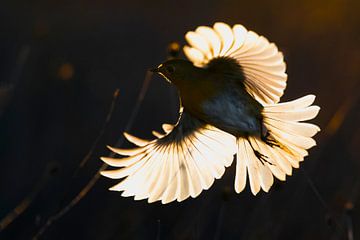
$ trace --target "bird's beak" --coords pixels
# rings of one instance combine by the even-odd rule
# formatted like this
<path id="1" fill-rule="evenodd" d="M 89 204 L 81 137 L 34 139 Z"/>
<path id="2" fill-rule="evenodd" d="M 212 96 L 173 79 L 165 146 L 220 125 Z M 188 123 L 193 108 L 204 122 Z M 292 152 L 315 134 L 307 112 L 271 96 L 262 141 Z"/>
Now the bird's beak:
<path id="1" fill-rule="evenodd" d="M 162 69 L 163 64 L 160 64 L 158 67 L 150 69 L 151 72 L 156 73 L 160 73 L 161 71 L 161 67 Z"/>
<path id="2" fill-rule="evenodd" d="M 158 73 L 160 71 L 158 67 L 157 68 L 153 68 L 149 70 L 154 73 Z"/>
<path id="3" fill-rule="evenodd" d="M 171 82 L 165 74 L 164 76 L 163 69 L 163 64 L 160 64 L 158 67 L 150 69 L 148 70 L 151 72 L 160 74 L 161 76 L 165 78 L 165 80 L 171 83 Z"/>

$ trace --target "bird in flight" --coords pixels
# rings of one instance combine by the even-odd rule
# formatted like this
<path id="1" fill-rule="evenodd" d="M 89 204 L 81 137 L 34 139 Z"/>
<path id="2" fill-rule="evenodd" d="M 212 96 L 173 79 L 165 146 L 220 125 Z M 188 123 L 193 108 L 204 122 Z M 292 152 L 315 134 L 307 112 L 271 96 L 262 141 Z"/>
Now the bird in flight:
<path id="1" fill-rule="evenodd" d="M 122 196 L 134 196 L 135 200 L 147 199 L 149 203 L 159 201 L 164 204 L 177 200 L 179 202 L 191 197 L 195 198 L 204 190 L 209 189 L 216 179 L 221 178 L 226 168 L 236 161 L 236 170 L 234 188 L 237 193 L 243 191 L 248 180 L 251 191 L 255 196 L 261 189 L 267 193 L 274 182 L 274 177 L 284 182 L 287 175 L 292 175 L 292 168 L 299 168 L 299 164 L 308 154 L 307 150 L 316 145 L 316 141 L 312 138 L 320 129 L 317 125 L 303 122 L 312 119 L 318 114 L 320 107 L 312 105 L 315 99 L 315 95 L 308 95 L 292 101 L 279 103 L 287 82 L 286 66 L 283 55 L 276 46 L 265 38 L 239 24 L 232 26 L 217 21 L 212 27 L 202 26 L 186 33 L 185 37 L 188 43 L 183 49 L 188 60 L 170 59 L 151 71 L 158 73 L 177 88 L 180 100 L 179 118 L 176 124 L 163 124 L 163 133 L 153 131 L 154 140 L 144 140 L 124 132 L 125 137 L 138 147 L 131 149 L 123 149 L 108 147 L 123 158 L 100 158 L 107 164 L 118 169 L 101 171 L 101 175 L 114 179 L 123 179 L 109 190 L 122 191 Z"/>

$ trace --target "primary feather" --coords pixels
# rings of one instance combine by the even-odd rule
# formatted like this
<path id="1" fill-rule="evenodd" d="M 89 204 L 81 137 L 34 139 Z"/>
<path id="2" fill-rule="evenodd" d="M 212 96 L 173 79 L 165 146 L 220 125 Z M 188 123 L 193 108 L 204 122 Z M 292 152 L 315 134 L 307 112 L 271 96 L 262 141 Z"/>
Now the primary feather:
<path id="1" fill-rule="evenodd" d="M 133 196 L 138 200 L 147 198 L 149 202 L 159 201 L 166 203 L 176 200 L 181 201 L 189 197 L 195 197 L 199 195 L 203 189 L 208 189 L 213 183 L 215 178 L 218 179 L 224 174 L 225 168 L 231 165 L 235 151 L 235 138 L 231 135 L 216 128 L 210 125 L 204 124 L 185 113 L 182 113 L 178 123 L 174 126 L 168 125 L 163 126 L 164 130 L 169 132 L 152 141 L 143 140 L 126 133 L 125 136 L 128 140 L 139 147 L 131 150 L 110 148 L 111 150 L 119 154 L 127 157 L 118 159 L 112 158 L 102 158 L 102 160 L 111 166 L 123 168 L 112 170 L 107 170 L 100 173 L 104 176 L 115 179 L 126 178 L 109 190 L 123 191 L 123 196 Z"/>
<path id="2" fill-rule="evenodd" d="M 252 31 L 248 31 L 244 26 L 237 24 L 232 27 L 222 22 L 218 22 L 214 24 L 213 28 L 201 26 L 194 31 L 191 31 L 186 34 L 186 39 L 190 46 L 184 46 L 184 54 L 197 66 L 201 67 L 205 66 L 212 60 L 219 57 L 230 57 L 236 60 L 242 67 L 245 77 L 245 86 L 249 93 L 259 102 L 263 104 L 270 103 L 278 103 L 286 87 L 287 75 L 285 72 L 286 68 L 283 55 L 277 48 L 275 44 L 270 42 L 264 37 L 259 35 Z"/>

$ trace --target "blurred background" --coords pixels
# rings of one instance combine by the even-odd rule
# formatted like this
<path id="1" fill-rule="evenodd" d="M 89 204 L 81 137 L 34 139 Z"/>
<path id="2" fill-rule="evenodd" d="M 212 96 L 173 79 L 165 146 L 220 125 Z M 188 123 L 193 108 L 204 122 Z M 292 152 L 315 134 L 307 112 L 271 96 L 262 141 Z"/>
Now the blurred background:
<path id="1" fill-rule="evenodd" d="M 143 0 L 121 1 L 32 1 L 2 0 L 0 4 L 0 213 L 1 226 L 0 239 L 157 239 L 360 239 L 360 104 L 359 100 L 360 74 L 360 2 L 355 0 L 251 1 L 232 0 L 216 1 L 151 1 Z M 235 164 L 231 166 L 221 180 L 217 180 L 211 189 L 202 193 L 198 198 L 165 205 L 121 197 L 119 193 L 107 191 L 116 181 L 100 177 L 84 197 L 63 215 L 55 215 L 72 201 L 96 173 L 102 164 L 98 157 L 109 155 L 106 144 L 115 145 L 124 130 L 134 108 L 148 68 L 156 66 L 168 57 L 168 44 L 174 41 L 184 44 L 184 34 L 200 25 L 212 25 L 216 20 L 232 24 L 240 23 L 275 42 L 284 53 L 288 68 L 289 81 L 283 100 L 291 100 L 310 93 L 317 95 L 316 104 L 321 106 L 320 115 L 313 121 L 323 129 L 316 137 L 318 146 L 311 150 L 300 170 L 295 170 L 286 183 L 276 182 L 268 194 L 262 192 L 254 198 L 248 187 L 240 194 L 235 194 L 233 187 Z M 151 129 L 160 130 L 162 122 L 176 122 L 178 102 L 175 89 L 157 76 L 153 76 L 130 132 L 140 137 L 151 138 Z M 112 104 L 112 111 L 110 121 L 103 127 Z M 115 90 L 119 89 L 117 98 L 113 97 Z M 79 166 L 87 154 L 85 165 Z"/>

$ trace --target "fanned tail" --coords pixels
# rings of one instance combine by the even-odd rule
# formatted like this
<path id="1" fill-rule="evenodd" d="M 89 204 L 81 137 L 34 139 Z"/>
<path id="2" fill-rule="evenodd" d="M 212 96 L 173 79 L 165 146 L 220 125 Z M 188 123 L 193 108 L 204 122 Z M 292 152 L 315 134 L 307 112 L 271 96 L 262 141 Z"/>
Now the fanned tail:
<path id="1" fill-rule="evenodd" d="M 316 145 L 315 141 L 312 137 L 321 129 L 316 125 L 302 122 L 316 117 L 320 109 L 318 106 L 311 105 L 315 99 L 315 95 L 308 95 L 293 101 L 282 103 L 265 105 L 263 112 L 263 122 L 267 132 L 267 136 L 262 139 L 258 137 L 237 138 L 237 158 L 235 184 L 235 190 L 239 193 L 245 188 L 246 184 L 247 174 L 249 179 L 251 191 L 255 196 L 262 188 L 266 193 L 273 184 L 273 175 L 280 180 L 285 181 L 287 175 L 292 175 L 292 168 L 299 168 L 299 164 L 308 154 L 307 150 Z"/>

